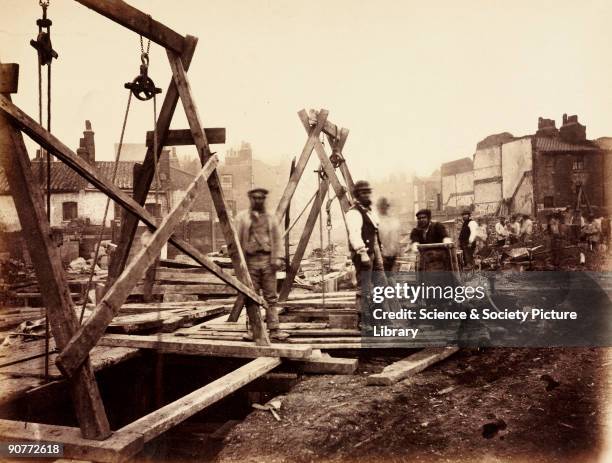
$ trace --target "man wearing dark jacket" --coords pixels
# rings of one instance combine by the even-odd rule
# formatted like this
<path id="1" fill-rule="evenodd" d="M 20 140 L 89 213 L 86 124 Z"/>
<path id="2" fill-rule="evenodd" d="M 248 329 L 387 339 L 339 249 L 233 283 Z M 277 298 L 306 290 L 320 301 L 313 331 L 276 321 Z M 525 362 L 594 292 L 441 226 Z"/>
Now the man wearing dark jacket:
<path id="1" fill-rule="evenodd" d="M 413 251 L 417 251 L 418 244 L 423 244 L 444 243 L 451 242 L 446 229 L 443 224 L 431 221 L 431 211 L 428 209 L 421 209 L 416 213 L 417 223 L 417 227 L 413 229 L 410 235 L 410 239 L 412 243 Z"/>

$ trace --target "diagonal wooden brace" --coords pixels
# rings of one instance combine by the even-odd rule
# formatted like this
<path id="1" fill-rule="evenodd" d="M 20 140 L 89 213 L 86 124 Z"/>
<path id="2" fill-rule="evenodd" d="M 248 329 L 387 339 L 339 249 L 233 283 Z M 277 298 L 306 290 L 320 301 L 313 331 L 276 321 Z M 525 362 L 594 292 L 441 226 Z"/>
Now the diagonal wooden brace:
<path id="1" fill-rule="evenodd" d="M 228 248 L 228 253 L 232 261 L 236 276 L 249 287 L 254 288 L 246 263 L 244 255 L 236 230 L 228 213 L 219 177 L 216 171 L 207 179 L 210 193 Z M 168 57 L 173 75 L 197 150 L 203 165 L 211 155 L 206 137 L 195 102 L 193 98 L 188 78 L 179 55 L 167 49 Z M 247 303 L 247 312 L 255 342 L 260 345 L 268 345 L 270 341 L 261 317 L 259 306 L 251 298 Z"/>
<path id="2" fill-rule="evenodd" d="M 126 210 L 140 219 L 152 230 L 156 229 L 156 219 L 144 208 L 123 191 L 102 175 L 98 173 L 94 167 L 71 150 L 53 135 L 47 131 L 6 98 L 0 95 L 0 110 L 6 114 L 28 135 L 45 149 L 54 155 L 120 205 Z M 232 275 L 227 274 L 209 258 L 190 244 L 172 235 L 169 241 L 229 285 L 238 291 L 246 294 L 258 303 L 264 305 L 265 301 L 251 288 Z"/>
<path id="3" fill-rule="evenodd" d="M 162 248 L 166 243 L 177 225 L 191 208 L 198 195 L 206 189 L 208 177 L 215 171 L 219 159 L 214 155 L 206 163 L 201 171 L 188 188 L 183 198 L 162 221 L 159 227 L 151 237 L 149 241 L 131 261 L 124 271 L 98 304 L 93 313 L 78 330 L 56 359 L 56 363 L 61 372 L 67 377 L 71 377 L 85 359 L 104 333 L 109 324 L 118 312 L 133 288 L 143 277 L 149 267 L 157 258 Z"/>
<path id="4" fill-rule="evenodd" d="M 307 128 L 308 138 L 296 164 L 295 168 L 285 189 L 277 207 L 276 216 L 278 221 L 282 220 L 294 194 L 315 146 L 319 141 L 319 136 L 327 121 L 328 114 L 327 110 L 321 109 L 317 115 L 317 121 L 315 126 Z M 299 114 L 306 113 L 303 109 Z"/>

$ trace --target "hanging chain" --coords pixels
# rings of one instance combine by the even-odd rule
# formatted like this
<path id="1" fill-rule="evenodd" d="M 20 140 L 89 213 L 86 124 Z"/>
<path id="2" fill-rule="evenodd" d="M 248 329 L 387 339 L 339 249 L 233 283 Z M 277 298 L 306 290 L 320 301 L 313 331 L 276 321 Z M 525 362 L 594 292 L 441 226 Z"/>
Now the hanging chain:
<path id="1" fill-rule="evenodd" d="M 140 37 L 140 43 L 141 55 L 149 55 L 151 41 L 149 38 L 147 42 L 146 52 L 145 52 L 143 40 L 143 36 L 141 34 Z"/>

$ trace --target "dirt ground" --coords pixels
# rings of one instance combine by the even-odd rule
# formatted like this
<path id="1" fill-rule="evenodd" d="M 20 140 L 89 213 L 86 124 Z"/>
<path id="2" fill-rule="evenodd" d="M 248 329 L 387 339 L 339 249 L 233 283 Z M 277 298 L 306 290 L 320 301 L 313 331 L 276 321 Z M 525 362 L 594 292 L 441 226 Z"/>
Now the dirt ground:
<path id="1" fill-rule="evenodd" d="M 602 442 L 602 428 L 606 386 L 610 391 L 605 370 L 610 362 L 612 349 L 513 349 L 492 348 L 481 350 L 464 350 L 425 371 L 392 386 L 366 386 L 366 375 L 377 372 L 400 356 L 361 358 L 358 374 L 351 376 L 311 376 L 302 381 L 283 398 L 280 423 L 267 411 L 255 411 L 229 433 L 216 460 L 221 463 L 240 462 L 359 462 L 366 461 L 389 462 L 585 462 L 596 461 Z"/>

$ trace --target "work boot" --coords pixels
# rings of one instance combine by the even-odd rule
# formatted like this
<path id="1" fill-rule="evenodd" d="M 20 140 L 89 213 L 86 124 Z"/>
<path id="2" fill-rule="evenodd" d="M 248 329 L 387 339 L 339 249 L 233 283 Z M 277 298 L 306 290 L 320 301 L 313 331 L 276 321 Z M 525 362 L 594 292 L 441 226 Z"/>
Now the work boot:
<path id="1" fill-rule="evenodd" d="M 282 331 L 279 329 L 271 329 L 270 332 L 270 339 L 273 340 L 281 341 L 286 340 L 289 336 L 289 334 L 284 331 Z"/>

